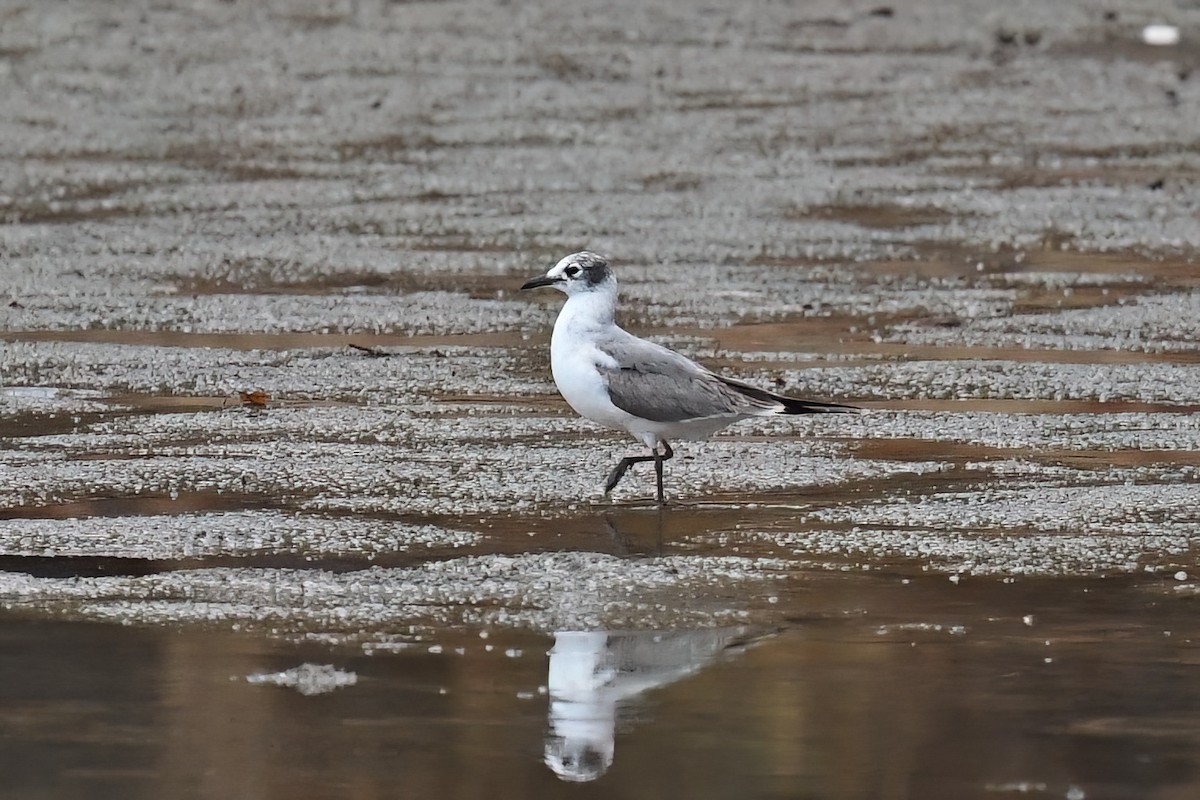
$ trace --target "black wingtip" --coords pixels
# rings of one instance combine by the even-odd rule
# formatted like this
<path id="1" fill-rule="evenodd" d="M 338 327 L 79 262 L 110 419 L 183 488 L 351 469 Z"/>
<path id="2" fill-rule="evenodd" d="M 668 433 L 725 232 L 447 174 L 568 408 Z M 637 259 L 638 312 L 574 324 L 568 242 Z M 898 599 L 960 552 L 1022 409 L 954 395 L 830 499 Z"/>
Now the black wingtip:
<path id="1" fill-rule="evenodd" d="M 835 413 L 862 413 L 862 408 L 848 405 L 800 399 L 777 395 L 777 399 L 784 405 L 784 414 Z"/>
<path id="2" fill-rule="evenodd" d="M 841 404 L 795 398 L 762 389 L 735 379 L 717 375 L 718 379 L 727 385 L 735 388 L 746 396 L 765 404 L 779 403 L 784 407 L 781 413 L 788 414 L 832 413 L 861 413 L 862 409 L 852 406 Z"/>

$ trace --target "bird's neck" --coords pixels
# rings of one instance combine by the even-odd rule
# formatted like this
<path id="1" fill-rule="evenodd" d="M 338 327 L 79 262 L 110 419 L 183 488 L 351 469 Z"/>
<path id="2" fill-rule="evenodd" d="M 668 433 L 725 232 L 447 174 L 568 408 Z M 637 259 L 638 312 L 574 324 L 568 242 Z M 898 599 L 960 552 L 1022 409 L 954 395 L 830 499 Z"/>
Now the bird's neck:
<path id="1" fill-rule="evenodd" d="M 594 291 L 577 294 L 568 298 L 561 311 L 556 322 L 555 328 L 586 329 L 604 327 L 613 324 L 616 299 L 615 292 Z"/>

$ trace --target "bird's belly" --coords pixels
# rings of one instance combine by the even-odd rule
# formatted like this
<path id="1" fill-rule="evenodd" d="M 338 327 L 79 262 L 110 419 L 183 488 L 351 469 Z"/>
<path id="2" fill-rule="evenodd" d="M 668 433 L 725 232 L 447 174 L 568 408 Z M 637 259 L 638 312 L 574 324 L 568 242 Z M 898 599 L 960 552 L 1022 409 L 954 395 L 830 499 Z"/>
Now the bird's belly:
<path id="1" fill-rule="evenodd" d="M 730 414 L 708 417 L 704 417 L 674 422 L 643 422 L 643 428 L 651 433 L 655 438 L 670 440 L 682 439 L 687 440 L 702 440 L 707 438 L 717 431 L 743 418 L 742 416 Z M 640 431 L 633 430 L 635 437 L 641 438 Z"/>

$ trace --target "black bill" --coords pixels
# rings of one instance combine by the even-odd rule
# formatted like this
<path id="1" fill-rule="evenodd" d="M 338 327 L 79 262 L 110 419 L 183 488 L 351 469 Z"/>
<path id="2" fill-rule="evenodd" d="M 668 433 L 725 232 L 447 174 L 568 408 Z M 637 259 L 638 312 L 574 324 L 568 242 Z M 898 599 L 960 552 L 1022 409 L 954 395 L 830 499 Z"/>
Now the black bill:
<path id="1" fill-rule="evenodd" d="M 553 278 L 546 276 L 540 276 L 529 280 L 520 287 L 521 290 L 527 290 L 552 285 L 558 282 L 559 279 Z"/>

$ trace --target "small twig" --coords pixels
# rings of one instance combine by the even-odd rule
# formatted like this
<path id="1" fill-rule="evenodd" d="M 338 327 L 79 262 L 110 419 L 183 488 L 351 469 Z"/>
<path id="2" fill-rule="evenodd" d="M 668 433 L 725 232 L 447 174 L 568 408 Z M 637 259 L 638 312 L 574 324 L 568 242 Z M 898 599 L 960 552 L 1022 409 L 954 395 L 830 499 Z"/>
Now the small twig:
<path id="1" fill-rule="evenodd" d="M 348 347 L 361 352 L 370 357 L 378 358 L 395 356 L 395 354 L 384 351 L 374 347 L 360 345 L 349 342 Z"/>

